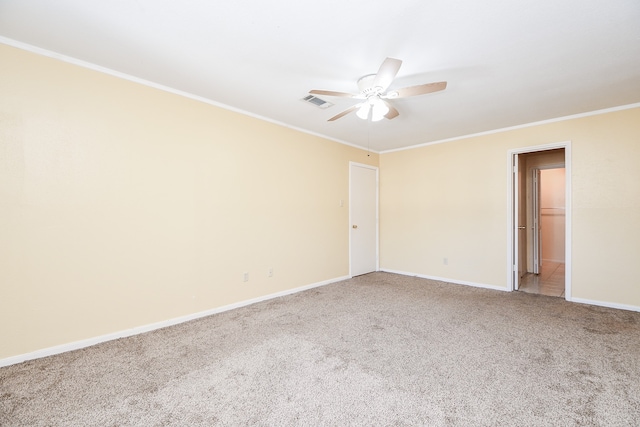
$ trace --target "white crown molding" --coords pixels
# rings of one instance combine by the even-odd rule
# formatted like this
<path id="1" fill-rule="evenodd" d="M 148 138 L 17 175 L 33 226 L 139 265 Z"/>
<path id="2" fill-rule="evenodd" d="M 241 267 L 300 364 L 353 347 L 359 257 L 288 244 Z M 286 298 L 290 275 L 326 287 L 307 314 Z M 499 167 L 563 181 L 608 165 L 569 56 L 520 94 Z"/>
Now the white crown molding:
<path id="1" fill-rule="evenodd" d="M 143 79 L 102 66 L 61 54 L 8 38 L 0 36 L 0 43 L 33 53 L 51 58 L 119 78 L 170 93 L 244 115 L 306 134 L 335 142 L 365 151 L 379 154 L 379 152 L 361 146 L 304 129 L 262 116 L 234 107 L 200 96 Z"/>
<path id="2" fill-rule="evenodd" d="M 577 114 L 524 124 L 487 131 L 455 137 L 429 142 L 395 149 L 379 151 L 379 154 L 383 154 L 414 149 L 423 147 L 433 145 L 456 141 L 470 138 L 489 135 L 541 125 L 576 119 L 609 113 L 619 111 L 631 109 L 640 107 L 640 103 L 635 103 L 626 105 Z"/>

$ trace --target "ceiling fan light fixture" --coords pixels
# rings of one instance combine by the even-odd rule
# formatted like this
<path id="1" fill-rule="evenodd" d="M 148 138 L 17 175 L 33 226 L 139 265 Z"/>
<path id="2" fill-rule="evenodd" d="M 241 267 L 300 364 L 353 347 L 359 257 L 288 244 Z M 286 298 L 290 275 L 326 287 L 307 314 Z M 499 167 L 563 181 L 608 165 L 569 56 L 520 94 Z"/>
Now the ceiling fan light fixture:
<path id="1" fill-rule="evenodd" d="M 386 113 L 380 113 L 381 110 L 377 109 L 374 109 L 372 115 L 371 121 L 374 122 L 381 121 Z"/>
<path id="2" fill-rule="evenodd" d="M 377 96 L 371 100 L 372 106 L 372 121 L 380 121 L 389 111 L 388 106 Z"/>
<path id="3" fill-rule="evenodd" d="M 350 107 L 327 120 L 334 121 L 352 112 L 356 112 L 357 116 L 364 120 L 378 121 L 384 118 L 391 120 L 400 115 L 398 111 L 389 100 L 410 97 L 444 90 L 447 85 L 446 81 L 416 85 L 386 92 L 395 78 L 403 61 L 388 57 L 384 61 L 376 74 L 369 74 L 361 77 L 358 81 L 359 94 L 325 90 L 311 90 L 309 94 L 351 98 L 365 101 Z"/>
<path id="4" fill-rule="evenodd" d="M 360 118 L 364 120 L 369 120 L 369 114 L 371 114 L 371 121 L 376 122 L 382 120 L 389 111 L 388 106 L 377 96 L 372 96 L 368 98 L 368 99 L 358 110 L 356 114 Z"/>
<path id="5" fill-rule="evenodd" d="M 360 118 L 364 120 L 368 119 L 370 108 L 371 110 L 371 106 L 368 102 L 364 102 L 361 107 L 357 110 L 356 115 Z"/>

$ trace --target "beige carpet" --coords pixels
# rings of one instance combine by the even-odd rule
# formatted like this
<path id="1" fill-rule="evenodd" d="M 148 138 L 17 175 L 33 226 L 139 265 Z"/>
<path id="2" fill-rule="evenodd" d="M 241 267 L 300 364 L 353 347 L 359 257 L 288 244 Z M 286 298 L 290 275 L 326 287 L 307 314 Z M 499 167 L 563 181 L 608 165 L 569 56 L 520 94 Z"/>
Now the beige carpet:
<path id="1" fill-rule="evenodd" d="M 568 303 L 559 298 L 485 290 L 384 273 L 375 273 L 146 334 L 0 369 L 0 426 L 225 426 L 248 425 L 273 426 L 369 426 L 373 425 L 484 426 L 640 426 L 640 313 Z"/>

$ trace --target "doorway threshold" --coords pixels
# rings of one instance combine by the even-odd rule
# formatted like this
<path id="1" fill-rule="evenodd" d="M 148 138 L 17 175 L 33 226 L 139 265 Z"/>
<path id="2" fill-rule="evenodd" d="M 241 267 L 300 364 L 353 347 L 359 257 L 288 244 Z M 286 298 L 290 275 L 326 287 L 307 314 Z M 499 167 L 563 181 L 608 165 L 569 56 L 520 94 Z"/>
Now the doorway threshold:
<path id="1" fill-rule="evenodd" d="M 519 291 L 556 297 L 565 297 L 565 263 L 547 261 L 543 262 L 540 274 L 527 273 L 522 277 Z"/>

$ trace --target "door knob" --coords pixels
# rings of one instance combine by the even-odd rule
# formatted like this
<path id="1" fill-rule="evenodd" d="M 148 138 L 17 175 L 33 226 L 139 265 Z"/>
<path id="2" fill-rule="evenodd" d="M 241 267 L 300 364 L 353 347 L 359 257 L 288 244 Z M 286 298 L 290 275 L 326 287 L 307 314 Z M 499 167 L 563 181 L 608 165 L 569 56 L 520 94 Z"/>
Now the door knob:
<path id="1" fill-rule="evenodd" d="M 354 229 L 357 229 L 359 227 L 356 225 L 352 225 L 353 230 Z"/>
<path id="2" fill-rule="evenodd" d="M 518 226 L 518 229 L 524 230 L 526 227 L 524 226 Z"/>

